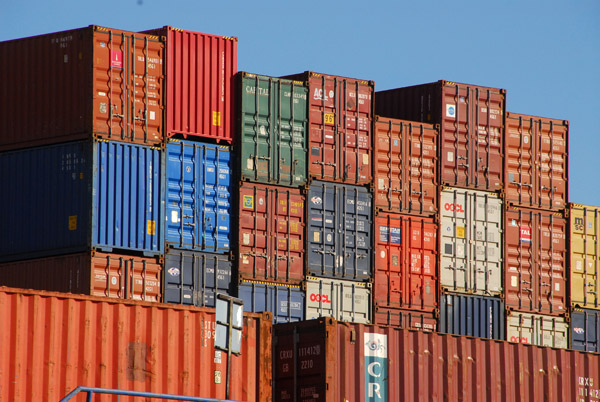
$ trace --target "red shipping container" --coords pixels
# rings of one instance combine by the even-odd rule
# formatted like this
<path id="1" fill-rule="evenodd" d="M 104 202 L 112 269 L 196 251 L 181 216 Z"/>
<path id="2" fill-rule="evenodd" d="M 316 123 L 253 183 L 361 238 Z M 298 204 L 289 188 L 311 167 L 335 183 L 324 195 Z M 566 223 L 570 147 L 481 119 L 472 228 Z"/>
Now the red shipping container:
<path id="1" fill-rule="evenodd" d="M 238 41 L 236 37 L 227 37 L 184 30 L 167 26 L 145 32 L 166 38 L 165 64 L 166 68 L 166 94 L 165 98 L 166 122 L 166 136 L 170 137 L 179 134 L 188 139 L 201 140 L 208 138 L 221 142 L 231 143 L 234 135 L 233 120 L 233 77 L 237 72 L 237 53 Z"/>
<path id="2" fill-rule="evenodd" d="M 439 130 L 430 124 L 393 119 L 376 116 L 375 127 L 374 155 L 373 160 L 374 165 L 375 207 L 380 210 L 401 213 L 406 213 L 430 216 L 435 215 L 438 210 L 437 186 L 438 182 L 437 155 L 437 146 Z"/>
<path id="3" fill-rule="evenodd" d="M 164 80 L 163 69 L 164 43 L 156 36 L 94 26 L 84 28 L 8 41 L 0 42 L 0 75 L 3 79 L 3 98 L 8 100 L 0 110 L 0 150 L 14 149 L 86 139 L 93 137 L 149 145 L 161 143 L 163 139 L 163 90 Z"/>
<path id="4" fill-rule="evenodd" d="M 353 323 L 337 322 L 330 318 L 274 325 L 274 401 L 320 402 L 329 401 L 528 401 L 544 400 L 548 402 L 579 401 L 597 401 L 600 394 L 600 354 L 511 343 L 503 341 Z"/>
<path id="5" fill-rule="evenodd" d="M 5 328 L 0 334 L 0 401 L 58 401 L 78 386 L 94 387 L 225 399 L 227 383 L 227 353 L 216 350 L 214 346 L 216 327 L 214 309 L 168 305 L 136 301 L 127 302 L 87 296 L 76 296 L 57 293 L 0 288 L 0 320 Z M 241 355 L 231 355 L 230 399 L 236 400 L 268 402 L 272 401 L 272 325 L 270 313 L 258 314 L 245 312 L 241 341 Z M 141 398 L 124 396 L 96 395 L 93 401 L 140 402 Z M 85 401 L 85 396 L 80 393 L 73 401 Z"/>
<path id="6" fill-rule="evenodd" d="M 383 307 L 375 305 L 374 324 L 382 326 L 391 326 L 399 328 L 432 331 L 437 331 L 438 321 L 434 313 Z"/>
<path id="7" fill-rule="evenodd" d="M 520 207 L 535 208 L 559 211 L 566 209 L 568 197 L 568 121 L 544 118 L 512 113 L 507 113 L 506 118 L 505 153 L 505 197 L 507 204 Z"/>
<path id="8" fill-rule="evenodd" d="M 162 300 L 162 276 L 163 268 L 162 259 L 123 255 L 93 251 L 80 253 L 6 263 L 0 264 L 0 286 L 64 292 L 121 299 L 128 299 L 158 302 Z"/>
<path id="9" fill-rule="evenodd" d="M 449 186 L 491 191 L 503 190 L 503 145 L 505 104 L 506 90 L 452 82 L 443 80 L 432 83 L 377 92 L 375 96 L 376 114 L 388 117 L 423 122 L 440 125 L 440 139 L 438 143 L 440 184 Z"/>
<path id="10" fill-rule="evenodd" d="M 505 210 L 505 255 L 504 262 L 505 304 L 507 309 L 531 313 L 551 315 L 561 315 L 567 313 L 567 265 L 568 255 L 566 243 L 567 221 L 561 214 L 535 209 L 520 209 L 512 207 Z"/>
<path id="11" fill-rule="evenodd" d="M 375 228 L 374 301 L 378 306 L 433 312 L 438 306 L 437 298 L 438 282 L 437 255 L 438 244 L 437 239 L 438 227 L 433 218 L 429 218 L 387 213 L 382 213 L 375 218 Z"/>
<path id="12" fill-rule="evenodd" d="M 239 203 L 238 272 L 243 279 L 268 281 L 289 284 L 299 284 L 304 278 L 304 254 L 305 198 L 298 189 L 250 183 L 242 183 L 239 192 Z"/>
<path id="13" fill-rule="evenodd" d="M 287 76 L 285 78 L 306 82 L 309 89 L 309 108 L 308 175 L 315 179 L 355 185 L 369 185 L 372 180 L 372 135 L 374 82 L 317 73 L 308 71 L 303 73 Z"/>

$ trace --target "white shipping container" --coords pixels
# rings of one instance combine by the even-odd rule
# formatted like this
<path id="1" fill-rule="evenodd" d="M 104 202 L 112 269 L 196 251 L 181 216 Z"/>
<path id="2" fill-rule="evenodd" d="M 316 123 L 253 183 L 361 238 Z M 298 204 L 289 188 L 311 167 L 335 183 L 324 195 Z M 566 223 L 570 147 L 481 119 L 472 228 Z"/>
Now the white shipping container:
<path id="1" fill-rule="evenodd" d="M 487 296 L 500 295 L 502 290 L 502 201 L 496 193 L 447 187 L 440 191 L 440 286 L 448 291 Z"/>
<path id="2" fill-rule="evenodd" d="M 568 334 L 569 328 L 563 316 L 553 316 L 516 312 L 512 311 L 507 316 L 507 341 L 549 347 L 564 348 L 568 348 Z"/>
<path id="3" fill-rule="evenodd" d="M 369 283 L 351 281 L 320 278 L 308 276 L 306 280 L 306 320 L 322 317 L 332 317 L 340 321 L 344 321 L 367 324 L 371 323 L 372 300 L 371 295 L 371 284 Z"/>

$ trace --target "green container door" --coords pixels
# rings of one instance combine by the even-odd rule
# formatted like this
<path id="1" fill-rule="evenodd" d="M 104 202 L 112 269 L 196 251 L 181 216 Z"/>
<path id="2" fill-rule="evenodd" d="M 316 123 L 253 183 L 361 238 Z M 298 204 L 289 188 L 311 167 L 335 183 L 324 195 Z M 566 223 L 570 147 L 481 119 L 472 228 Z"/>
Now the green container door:
<path id="1" fill-rule="evenodd" d="M 275 185 L 298 187 L 306 184 L 306 146 L 308 125 L 307 112 L 307 99 L 308 89 L 302 82 L 244 73 L 240 73 L 240 83 L 241 142 L 240 157 L 241 179 L 256 182 Z"/>

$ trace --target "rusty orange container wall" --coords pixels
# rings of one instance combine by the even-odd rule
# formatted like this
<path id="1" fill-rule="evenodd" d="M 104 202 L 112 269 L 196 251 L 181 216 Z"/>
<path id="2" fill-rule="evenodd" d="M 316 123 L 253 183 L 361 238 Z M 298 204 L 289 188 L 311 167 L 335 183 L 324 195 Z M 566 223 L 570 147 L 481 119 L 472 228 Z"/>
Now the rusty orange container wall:
<path id="1" fill-rule="evenodd" d="M 558 402 L 571 401 L 597 401 L 600 393 L 600 354 L 518 344 L 501 341 L 371 325 L 337 322 L 330 318 L 296 323 L 274 325 L 274 401 L 318 402 L 327 401 L 485 401 L 489 402 L 532 401 Z"/>
<path id="2" fill-rule="evenodd" d="M 233 139 L 233 77 L 237 72 L 237 55 L 238 41 L 236 37 L 227 37 L 184 30 L 167 26 L 146 32 L 166 38 L 165 62 L 166 66 L 166 136 L 171 137 L 177 134 L 191 140 L 203 140 L 208 138 L 218 142 L 231 143 Z"/>
<path id="3" fill-rule="evenodd" d="M 74 296 L 58 293 L 0 288 L 0 321 L 5 328 L 0 333 L 0 401 L 58 401 L 78 386 L 97 387 L 225 399 L 226 393 L 227 354 L 214 349 L 215 319 L 214 309 L 193 307 L 180 307 L 135 301 L 126 302 L 87 296 Z M 271 346 L 272 326 L 270 314 L 245 313 L 240 356 L 232 355 L 230 400 L 271 402 L 271 387 L 272 357 Z M 95 397 L 94 401 L 137 402 L 139 398 L 119 396 Z M 75 401 L 83 401 L 84 397 L 77 397 Z"/>
<path id="4" fill-rule="evenodd" d="M 9 100 L 0 110 L 0 150 L 16 149 L 91 138 L 91 137 L 150 145 L 159 144 L 163 139 L 163 87 L 164 83 L 163 62 L 164 45 L 159 37 L 155 36 L 94 26 L 84 28 L 8 41 L 0 42 L 0 80 L 3 84 L 3 98 Z"/>

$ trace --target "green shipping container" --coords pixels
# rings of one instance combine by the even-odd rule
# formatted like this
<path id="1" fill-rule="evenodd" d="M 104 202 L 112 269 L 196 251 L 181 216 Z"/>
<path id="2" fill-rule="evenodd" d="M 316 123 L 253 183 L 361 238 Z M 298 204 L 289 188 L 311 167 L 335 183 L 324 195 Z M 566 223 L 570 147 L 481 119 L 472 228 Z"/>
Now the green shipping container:
<path id="1" fill-rule="evenodd" d="M 307 154 L 307 133 L 308 129 L 307 102 L 308 89 L 302 82 L 251 74 L 243 72 L 238 74 L 238 84 L 240 132 L 239 168 L 242 180 L 281 186 L 299 187 L 307 182 L 306 166 Z"/>

